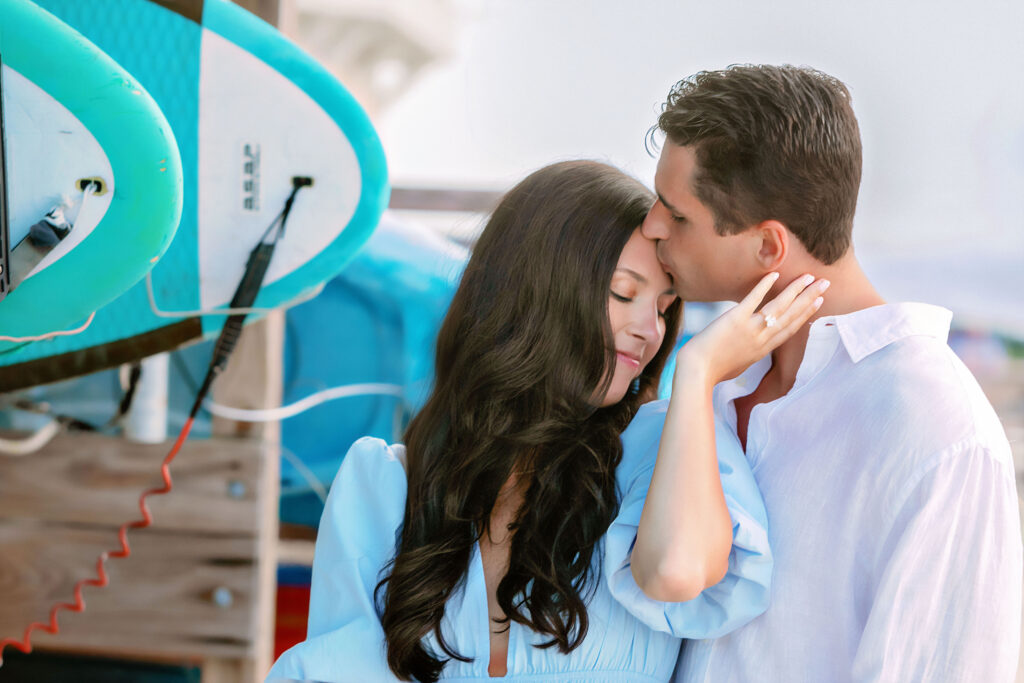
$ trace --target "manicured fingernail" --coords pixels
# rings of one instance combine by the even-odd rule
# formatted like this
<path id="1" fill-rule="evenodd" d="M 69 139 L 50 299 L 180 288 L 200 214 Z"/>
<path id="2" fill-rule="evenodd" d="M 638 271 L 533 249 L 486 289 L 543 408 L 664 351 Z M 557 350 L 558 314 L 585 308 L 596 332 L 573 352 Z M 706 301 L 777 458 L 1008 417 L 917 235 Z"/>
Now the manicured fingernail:
<path id="1" fill-rule="evenodd" d="M 814 305 L 816 308 L 821 306 L 823 302 L 823 297 L 817 297 L 814 302 Z"/>
<path id="2" fill-rule="evenodd" d="M 819 283 L 819 289 L 822 293 L 823 292 L 827 290 L 831 284 L 829 280 L 821 280 Z"/>
<path id="3" fill-rule="evenodd" d="M 780 277 L 780 273 L 776 271 L 776 272 L 769 273 L 773 281 L 777 280 Z"/>
<path id="4" fill-rule="evenodd" d="M 808 274 L 803 277 L 802 283 L 805 287 L 808 286 L 815 281 L 815 276 Z"/>

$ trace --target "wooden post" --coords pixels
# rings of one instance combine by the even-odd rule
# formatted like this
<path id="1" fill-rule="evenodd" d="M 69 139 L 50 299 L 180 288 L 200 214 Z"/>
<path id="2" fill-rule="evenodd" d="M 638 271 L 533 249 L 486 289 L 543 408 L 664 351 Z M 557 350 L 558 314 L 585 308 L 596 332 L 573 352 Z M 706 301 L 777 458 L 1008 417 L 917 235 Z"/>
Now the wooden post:
<path id="1" fill-rule="evenodd" d="M 276 27 L 280 25 L 280 0 L 233 0 L 236 4 L 261 18 L 268 23 Z"/>
<path id="2" fill-rule="evenodd" d="M 265 423 L 253 431 L 261 441 L 264 453 L 260 487 L 261 497 L 258 512 L 260 518 L 257 551 L 256 581 L 257 619 L 256 649 L 252 658 L 240 661 L 207 660 L 203 669 L 202 683 L 262 681 L 273 662 L 273 650 L 276 604 L 277 545 L 279 522 L 280 467 L 280 423 Z M 280 406 L 283 394 L 283 351 L 284 313 L 279 311 L 246 328 L 225 373 L 213 390 L 215 401 L 229 406 L 259 408 Z M 280 25 L 280 0 L 234 0 L 237 4 L 276 27 Z M 214 434 L 244 433 L 251 430 L 247 426 L 214 419 Z"/>
<path id="3" fill-rule="evenodd" d="M 204 666 L 203 683 L 219 683 L 223 681 L 262 681 L 273 662 L 280 482 L 280 422 L 240 423 L 215 417 L 213 424 L 214 435 L 250 437 L 258 441 L 262 454 L 258 488 L 256 554 L 254 595 L 256 620 L 253 657 L 237 662 L 207 660 Z M 260 321 L 246 327 L 224 373 L 213 387 L 213 398 L 219 404 L 249 409 L 281 406 L 283 387 L 284 311 L 275 311 Z"/>

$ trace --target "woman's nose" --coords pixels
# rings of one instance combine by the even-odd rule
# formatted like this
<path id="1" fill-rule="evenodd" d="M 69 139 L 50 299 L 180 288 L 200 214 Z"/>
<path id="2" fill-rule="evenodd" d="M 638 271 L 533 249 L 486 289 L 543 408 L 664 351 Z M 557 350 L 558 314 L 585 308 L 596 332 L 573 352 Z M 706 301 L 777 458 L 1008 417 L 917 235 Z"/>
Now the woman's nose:
<path id="1" fill-rule="evenodd" d="M 656 341 L 661 332 L 660 321 L 660 314 L 656 307 L 646 308 L 648 307 L 639 307 L 630 330 L 633 335 L 647 342 Z"/>

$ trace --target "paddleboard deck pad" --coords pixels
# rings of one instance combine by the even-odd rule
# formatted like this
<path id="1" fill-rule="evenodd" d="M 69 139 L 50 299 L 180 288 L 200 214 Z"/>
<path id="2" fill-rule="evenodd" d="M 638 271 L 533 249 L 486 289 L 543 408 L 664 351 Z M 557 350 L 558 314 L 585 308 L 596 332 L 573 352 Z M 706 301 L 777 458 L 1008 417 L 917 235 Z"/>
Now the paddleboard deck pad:
<path id="1" fill-rule="evenodd" d="M 109 0 L 85 4 L 76 0 L 40 0 L 39 4 L 78 30 L 129 70 L 162 109 L 178 142 L 183 172 L 183 211 L 178 233 L 152 273 L 152 301 L 144 280 L 98 312 L 92 325 L 83 333 L 0 354 L 0 391 L 54 381 L 171 349 L 189 340 L 217 336 L 227 316 L 208 313 L 227 307 L 243 274 L 248 255 L 281 210 L 297 176 L 314 180 L 296 196 L 284 237 L 279 242 L 254 308 L 266 310 L 303 297 L 339 273 L 371 234 L 388 200 L 386 164 L 380 142 L 363 110 L 334 77 L 272 27 L 227 0 L 152 2 L 148 0 Z"/>

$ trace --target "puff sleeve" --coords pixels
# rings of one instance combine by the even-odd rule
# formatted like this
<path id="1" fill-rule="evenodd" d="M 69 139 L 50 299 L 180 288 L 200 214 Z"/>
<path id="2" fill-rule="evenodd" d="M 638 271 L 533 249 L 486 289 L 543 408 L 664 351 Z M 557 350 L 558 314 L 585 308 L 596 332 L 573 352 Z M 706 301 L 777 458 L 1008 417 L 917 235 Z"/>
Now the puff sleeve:
<path id="1" fill-rule="evenodd" d="M 647 597 L 633 579 L 630 559 L 647 491 L 650 485 L 667 408 L 667 400 L 643 405 L 622 437 L 624 451 L 618 479 L 622 497 L 619 513 L 610 526 L 606 539 L 603 576 L 614 598 L 632 614 L 653 629 L 669 633 L 677 637 L 701 639 L 719 637 L 747 623 L 767 609 L 773 563 L 767 532 L 767 513 L 751 469 L 736 437 L 728 427 L 716 420 L 716 444 L 723 489 L 733 526 L 733 542 L 725 578 L 690 601 L 675 603 L 661 602 Z"/>
<path id="2" fill-rule="evenodd" d="M 312 574 L 310 606 L 306 640 L 283 653 L 269 673 L 267 683 L 282 679 L 311 679 L 319 681 L 397 681 L 387 666 L 383 631 L 375 608 L 374 593 L 382 569 L 394 555 L 397 532 L 403 520 L 407 488 L 403 446 L 388 446 L 383 440 L 366 437 L 355 442 L 344 459 L 330 490 L 318 531 Z"/>

